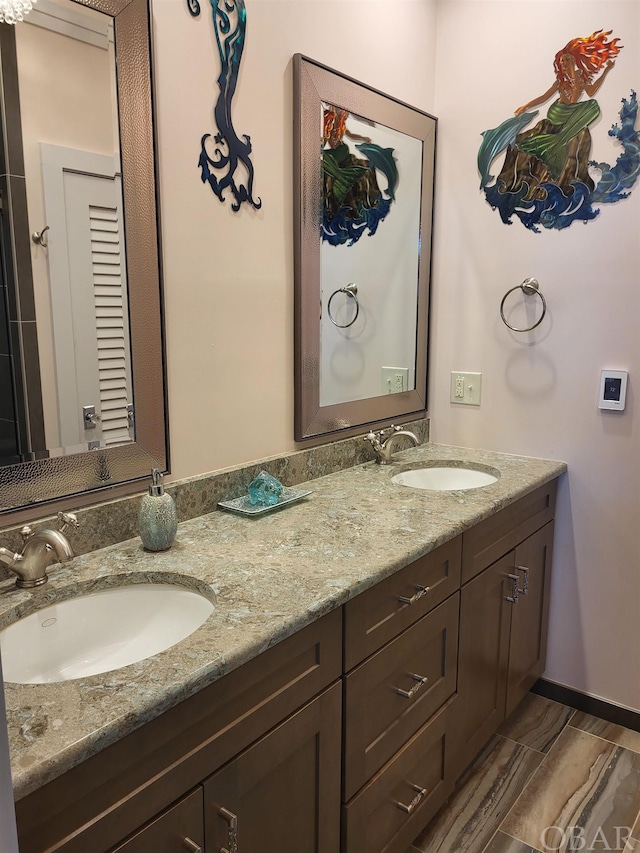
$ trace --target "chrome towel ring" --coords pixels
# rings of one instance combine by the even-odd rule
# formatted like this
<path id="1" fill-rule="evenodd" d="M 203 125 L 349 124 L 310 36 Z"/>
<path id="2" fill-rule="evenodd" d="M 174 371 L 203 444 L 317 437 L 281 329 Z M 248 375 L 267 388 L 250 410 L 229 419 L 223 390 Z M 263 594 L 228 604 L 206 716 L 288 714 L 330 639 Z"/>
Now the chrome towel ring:
<path id="1" fill-rule="evenodd" d="M 546 312 L 546 302 L 545 298 L 539 289 L 539 282 L 534 278 L 527 278 L 521 284 L 514 287 L 507 291 L 500 304 L 500 314 L 502 320 L 508 328 L 516 332 L 527 332 L 533 330 L 541 323 L 545 316 Z M 542 303 L 542 312 L 538 320 L 529 327 L 525 328 L 517 328 L 511 325 L 504 316 L 504 305 L 507 298 L 510 294 L 519 289 L 526 295 L 537 295 L 540 299 Z"/>
<path id="2" fill-rule="evenodd" d="M 348 284 L 348 285 L 333 292 L 328 301 L 327 310 L 329 318 L 334 325 L 339 328 L 347 328 L 354 324 L 358 317 L 360 308 L 357 296 L 357 285 L 353 283 Z M 331 302 L 338 293 L 344 293 L 355 302 L 355 314 L 351 321 L 345 324 L 338 324 L 331 313 Z"/>

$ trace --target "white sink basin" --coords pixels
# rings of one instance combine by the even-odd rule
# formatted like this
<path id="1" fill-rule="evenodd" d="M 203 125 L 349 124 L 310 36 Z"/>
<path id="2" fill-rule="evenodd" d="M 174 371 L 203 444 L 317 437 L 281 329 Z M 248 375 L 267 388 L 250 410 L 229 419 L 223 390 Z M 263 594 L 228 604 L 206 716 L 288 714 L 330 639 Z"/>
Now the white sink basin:
<path id="1" fill-rule="evenodd" d="M 480 488 L 491 484 L 497 481 L 498 477 L 485 471 L 466 467 L 433 467 L 409 470 L 396 474 L 391 478 L 393 483 L 419 489 L 452 491 L 457 490 L 466 490 Z"/>
<path id="2" fill-rule="evenodd" d="M 202 594 L 178 585 L 144 583 L 106 589 L 50 605 L 10 625 L 0 632 L 0 646 L 5 681 L 21 683 L 44 683 L 65 681 L 114 670 L 157 654 L 184 639 L 204 623 L 214 609 L 213 603 Z"/>

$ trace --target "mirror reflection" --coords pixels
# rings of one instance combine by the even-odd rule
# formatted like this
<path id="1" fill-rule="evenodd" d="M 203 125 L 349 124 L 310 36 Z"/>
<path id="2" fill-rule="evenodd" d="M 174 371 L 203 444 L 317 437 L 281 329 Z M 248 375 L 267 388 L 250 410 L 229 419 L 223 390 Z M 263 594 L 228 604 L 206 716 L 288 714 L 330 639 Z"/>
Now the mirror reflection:
<path id="1" fill-rule="evenodd" d="M 296 406 L 295 437 L 298 441 L 403 416 L 419 416 L 426 412 L 429 289 L 436 119 L 301 55 L 294 56 L 296 156 L 295 292 L 296 296 Z"/>
<path id="2" fill-rule="evenodd" d="M 154 468 L 166 471 L 168 451 L 151 76 L 149 0 L 40 0 L 26 20 L 15 27 L 0 23 L 0 103 L 3 111 L 0 190 L 4 206 L 0 220 L 0 453 L 0 514 L 63 498 L 55 509 L 77 505 L 77 496 L 127 482 L 129 491 Z"/>
<path id="3" fill-rule="evenodd" d="M 322 102 L 322 120 L 325 128 L 323 158 L 339 159 L 341 168 L 330 165 L 331 175 L 324 168 L 323 217 L 320 266 L 321 270 L 322 312 L 320 336 L 320 405 L 325 406 L 415 389 L 416 339 L 406 331 L 416 329 L 420 220 L 421 174 L 423 141 L 350 113 L 342 112 L 341 133 L 328 133 L 327 123 L 339 108 Z M 343 290 L 350 285 L 357 287 L 356 293 Z M 335 187 L 337 180 L 342 184 L 337 194 Z"/>
<path id="4" fill-rule="evenodd" d="M 55 454 L 60 447 L 66 452 L 114 445 L 133 440 L 133 414 L 117 104 L 113 31 L 110 16 L 66 0 L 46 0 L 15 29 L 17 66 L 29 225 L 36 230 L 46 227 L 41 243 L 33 243 L 31 252 L 45 441 L 44 447 Z"/>

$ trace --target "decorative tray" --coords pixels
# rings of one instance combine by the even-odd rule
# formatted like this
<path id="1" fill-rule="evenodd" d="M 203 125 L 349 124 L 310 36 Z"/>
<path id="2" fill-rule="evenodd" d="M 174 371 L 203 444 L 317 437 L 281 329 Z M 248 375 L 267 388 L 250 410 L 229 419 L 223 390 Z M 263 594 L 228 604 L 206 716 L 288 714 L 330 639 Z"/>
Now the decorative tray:
<path id="1" fill-rule="evenodd" d="M 217 504 L 219 508 L 245 516 L 255 516 L 279 509 L 287 505 L 294 503 L 311 494 L 311 491 L 307 491 L 284 487 L 283 491 L 277 503 L 273 505 L 266 506 L 258 505 L 252 505 L 248 495 L 226 501 L 221 501 Z"/>

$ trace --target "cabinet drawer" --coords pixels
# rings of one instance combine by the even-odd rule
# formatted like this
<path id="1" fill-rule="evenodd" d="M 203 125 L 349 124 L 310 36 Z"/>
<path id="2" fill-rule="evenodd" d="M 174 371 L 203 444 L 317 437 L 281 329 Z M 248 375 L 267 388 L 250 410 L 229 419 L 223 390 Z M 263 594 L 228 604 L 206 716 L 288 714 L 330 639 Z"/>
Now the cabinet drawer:
<path id="1" fill-rule="evenodd" d="M 116 848 L 112 853 L 172 853 L 191 850 L 195 853 L 198 847 L 204 853 L 203 790 L 201 786 L 170 808 L 124 843 Z"/>
<path id="2" fill-rule="evenodd" d="M 462 584 L 466 583 L 484 569 L 554 518 L 557 487 L 557 481 L 555 480 L 534 491 L 468 530 L 462 536 Z"/>
<path id="3" fill-rule="evenodd" d="M 336 609 L 153 720 L 16 803 L 20 853 L 40 853 L 44 850 L 62 850 L 66 853 L 104 853 L 195 786 L 341 675 L 342 625 L 341 611 Z"/>
<path id="4" fill-rule="evenodd" d="M 348 671 L 438 605 L 459 588 L 462 539 L 457 537 L 407 566 L 393 575 L 357 596 L 344 606 L 345 653 L 345 670 Z"/>
<path id="5" fill-rule="evenodd" d="M 450 784 L 444 775 L 447 741 L 447 722 L 452 700 L 430 720 L 362 790 L 354 799 L 343 808 L 343 853 L 403 853 L 445 800 L 450 792 Z"/>
<path id="6" fill-rule="evenodd" d="M 437 710 L 456 690 L 459 607 L 459 593 L 456 593 L 349 674 L 345 680 L 345 740 L 344 799 L 348 800 Z"/>

